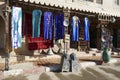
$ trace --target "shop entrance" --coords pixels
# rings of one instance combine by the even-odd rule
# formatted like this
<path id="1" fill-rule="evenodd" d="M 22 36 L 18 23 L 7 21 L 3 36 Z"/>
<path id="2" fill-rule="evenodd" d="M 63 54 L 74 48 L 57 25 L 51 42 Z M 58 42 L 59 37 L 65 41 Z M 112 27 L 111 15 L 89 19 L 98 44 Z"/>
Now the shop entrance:
<path id="1" fill-rule="evenodd" d="M 97 48 L 97 29 L 95 28 L 90 27 L 90 48 Z"/>
<path id="2" fill-rule="evenodd" d="M 114 29 L 113 32 L 113 47 L 116 48 L 120 48 L 120 34 L 119 36 L 120 32 L 120 29 Z"/>

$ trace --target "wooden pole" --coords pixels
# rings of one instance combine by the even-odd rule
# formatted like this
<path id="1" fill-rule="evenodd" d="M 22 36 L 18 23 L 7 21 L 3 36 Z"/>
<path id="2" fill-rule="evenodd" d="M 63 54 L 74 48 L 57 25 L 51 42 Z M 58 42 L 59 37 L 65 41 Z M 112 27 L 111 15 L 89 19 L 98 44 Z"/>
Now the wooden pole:
<path id="1" fill-rule="evenodd" d="M 6 2 L 5 6 L 6 5 L 5 9 L 5 13 L 6 23 L 5 32 L 6 30 L 6 41 L 5 48 L 6 46 L 5 52 L 6 56 L 5 54 L 5 70 L 9 70 L 9 17 L 10 9 L 9 4 L 9 0 L 6 0 L 5 4 Z"/>

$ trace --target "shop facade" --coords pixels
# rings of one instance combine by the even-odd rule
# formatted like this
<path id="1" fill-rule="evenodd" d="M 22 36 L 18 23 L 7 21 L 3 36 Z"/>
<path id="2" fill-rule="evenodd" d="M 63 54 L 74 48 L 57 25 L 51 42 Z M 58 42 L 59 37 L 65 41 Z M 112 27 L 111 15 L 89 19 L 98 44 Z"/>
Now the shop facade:
<path id="1" fill-rule="evenodd" d="M 21 36 L 21 43 L 22 43 L 21 47 L 16 49 L 14 47 L 10 47 L 12 46 L 12 35 L 10 30 L 9 35 L 11 39 L 9 40 L 11 40 L 9 44 L 10 48 L 10 52 L 14 52 L 17 54 L 32 54 L 44 52 L 47 52 L 50 47 L 57 53 L 56 50 L 55 46 L 57 45 L 57 47 L 59 42 L 60 41 L 56 40 L 56 35 L 61 36 L 62 34 L 61 35 L 56 33 L 56 27 L 55 23 L 53 23 L 52 34 L 52 39 L 48 40 L 45 40 L 44 37 L 44 16 L 41 16 L 40 32 L 40 36 L 37 38 L 33 38 L 32 34 L 33 30 L 33 26 L 32 22 L 33 18 L 32 18 L 34 9 L 35 10 L 40 10 L 42 11 L 42 15 L 46 12 L 50 12 L 55 16 L 59 14 L 61 14 L 65 15 L 65 14 L 64 10 L 68 9 L 70 15 L 69 16 L 69 24 L 68 28 L 67 33 L 70 37 L 69 38 L 68 45 L 67 45 L 69 49 L 73 48 L 79 51 L 85 51 L 91 49 L 89 48 L 94 48 L 101 49 L 102 42 L 102 27 L 105 27 L 106 25 L 107 30 L 105 31 L 109 32 L 106 34 L 113 35 L 113 46 L 116 47 L 114 46 L 118 47 L 118 45 L 117 43 L 119 40 L 116 39 L 116 31 L 119 27 L 119 21 L 117 21 L 113 23 L 112 22 L 114 18 L 118 20 L 120 16 L 119 11 L 115 10 L 118 12 L 114 13 L 111 13 L 108 11 L 104 9 L 100 8 L 102 6 L 100 5 L 95 8 L 95 6 L 90 6 L 94 3 L 89 4 L 89 6 L 86 6 L 84 5 L 90 3 L 84 2 L 84 4 L 79 4 L 78 6 L 77 2 L 64 0 L 59 1 L 59 0 L 54 1 L 52 0 L 13 0 L 14 1 L 10 1 L 10 6 L 12 10 L 13 5 L 15 7 L 20 7 L 22 10 L 22 17 Z M 80 22 L 80 26 L 78 39 L 77 41 L 73 41 L 72 38 L 72 26 L 71 28 L 72 20 L 73 16 L 77 16 L 79 18 Z M 89 20 L 90 24 L 89 31 L 90 39 L 88 40 L 84 40 L 84 24 L 85 24 L 84 20 L 86 16 Z M 64 34 L 63 36 L 59 38 L 62 39 L 60 42 L 62 41 L 63 48 L 64 50 Z M 11 23 L 11 17 L 13 16 L 10 16 L 10 23 Z M 62 20 L 64 21 L 64 17 L 62 17 L 59 19 L 63 18 Z M 116 29 L 114 26 L 116 25 L 118 26 Z M 10 29 L 11 29 L 11 25 L 11 24 L 9 25 Z M 63 28 L 65 27 L 61 24 L 58 25 L 63 26 Z M 55 19 L 53 19 L 56 23 Z M 117 35 L 118 38 L 119 35 Z M 117 40 L 117 42 L 116 41 L 114 40 Z M 112 8 L 111 10 L 113 10 Z M 59 22 L 61 21 L 57 21 Z M 60 33 L 62 33 L 61 31 Z M 76 6 L 73 6 L 74 5 Z M 63 30 L 64 32 L 64 29 Z M 58 31 L 59 33 L 59 30 Z M 119 30 L 118 31 L 119 33 Z"/>

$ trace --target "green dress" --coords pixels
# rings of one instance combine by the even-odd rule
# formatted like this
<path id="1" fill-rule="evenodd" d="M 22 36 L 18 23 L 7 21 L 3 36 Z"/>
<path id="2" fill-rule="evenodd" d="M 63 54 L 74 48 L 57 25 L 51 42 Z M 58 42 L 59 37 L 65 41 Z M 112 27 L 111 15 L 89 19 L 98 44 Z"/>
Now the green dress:
<path id="1" fill-rule="evenodd" d="M 102 60 L 106 63 L 110 61 L 110 55 L 108 51 L 108 48 L 106 48 L 108 47 L 104 48 L 104 50 L 102 54 Z"/>

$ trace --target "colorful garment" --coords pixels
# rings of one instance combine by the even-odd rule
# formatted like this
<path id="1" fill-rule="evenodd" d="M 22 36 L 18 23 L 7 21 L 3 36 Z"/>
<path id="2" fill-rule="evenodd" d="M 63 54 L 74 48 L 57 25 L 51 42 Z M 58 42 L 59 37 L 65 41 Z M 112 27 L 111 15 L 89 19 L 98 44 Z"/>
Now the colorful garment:
<path id="1" fill-rule="evenodd" d="M 32 17 L 32 36 L 33 38 L 40 37 L 40 25 L 42 12 L 41 10 L 33 10 Z"/>
<path id="2" fill-rule="evenodd" d="M 12 9 L 12 14 L 11 27 L 11 31 L 12 39 L 11 37 L 12 41 L 12 48 L 16 48 L 15 49 L 22 46 L 22 9 L 19 7 L 17 7 L 13 6 Z"/>
<path id="3" fill-rule="evenodd" d="M 44 39 L 52 40 L 53 34 L 53 16 L 52 12 L 45 12 L 44 15 Z"/>
<path id="4" fill-rule="evenodd" d="M 64 37 L 64 27 L 63 23 L 64 19 L 64 14 L 57 14 L 55 20 L 56 32 L 56 40 L 61 39 L 65 38 Z"/>
<path id="5" fill-rule="evenodd" d="M 90 23 L 87 17 L 85 17 L 84 20 L 84 39 L 85 41 L 89 41 L 90 39 L 89 35 L 89 31 Z"/>
<path id="6" fill-rule="evenodd" d="M 80 22 L 79 18 L 77 16 L 73 16 L 72 19 L 72 25 L 71 23 L 72 29 L 72 41 L 78 41 L 79 39 L 79 34 Z"/>

